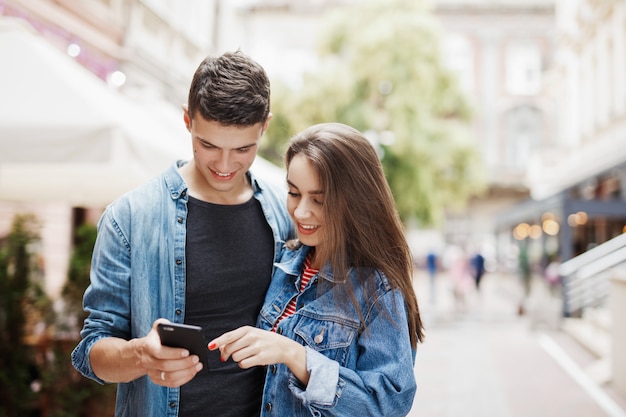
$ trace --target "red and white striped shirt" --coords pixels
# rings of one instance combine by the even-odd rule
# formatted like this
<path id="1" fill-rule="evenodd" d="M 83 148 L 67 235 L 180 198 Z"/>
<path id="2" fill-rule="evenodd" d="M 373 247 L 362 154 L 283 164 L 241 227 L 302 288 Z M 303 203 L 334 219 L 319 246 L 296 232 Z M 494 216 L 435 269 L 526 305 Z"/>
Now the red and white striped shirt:
<path id="1" fill-rule="evenodd" d="M 284 319 L 294 314 L 296 310 L 296 305 L 297 299 L 311 279 L 314 276 L 319 272 L 319 269 L 315 269 L 311 267 L 311 253 L 306 258 L 304 264 L 304 269 L 302 273 L 299 291 L 297 295 L 293 297 L 273 327 L 271 331 L 276 331 L 279 323 Z"/>

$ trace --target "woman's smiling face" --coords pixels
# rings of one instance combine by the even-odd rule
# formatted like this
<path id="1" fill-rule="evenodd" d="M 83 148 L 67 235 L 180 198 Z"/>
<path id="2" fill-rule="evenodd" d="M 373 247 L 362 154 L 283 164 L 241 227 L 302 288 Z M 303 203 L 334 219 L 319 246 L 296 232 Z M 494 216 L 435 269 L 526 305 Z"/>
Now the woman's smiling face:
<path id="1" fill-rule="evenodd" d="M 294 156 L 289 165 L 287 173 L 288 192 L 287 207 L 291 217 L 297 228 L 299 240 L 304 244 L 310 246 L 318 246 L 323 242 L 324 234 L 324 192 L 320 182 L 318 173 L 309 160 L 301 154 Z"/>

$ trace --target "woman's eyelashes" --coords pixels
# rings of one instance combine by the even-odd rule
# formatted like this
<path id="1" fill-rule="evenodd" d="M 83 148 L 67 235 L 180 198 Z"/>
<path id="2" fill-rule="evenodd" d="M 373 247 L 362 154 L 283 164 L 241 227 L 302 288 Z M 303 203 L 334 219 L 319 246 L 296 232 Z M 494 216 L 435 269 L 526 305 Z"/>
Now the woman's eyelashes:
<path id="1" fill-rule="evenodd" d="M 297 192 L 293 191 L 288 191 L 288 196 L 292 198 L 300 198 L 301 196 L 301 194 Z M 315 204 L 320 205 L 320 206 L 324 204 L 324 201 L 316 197 L 315 197 L 311 199 Z"/>

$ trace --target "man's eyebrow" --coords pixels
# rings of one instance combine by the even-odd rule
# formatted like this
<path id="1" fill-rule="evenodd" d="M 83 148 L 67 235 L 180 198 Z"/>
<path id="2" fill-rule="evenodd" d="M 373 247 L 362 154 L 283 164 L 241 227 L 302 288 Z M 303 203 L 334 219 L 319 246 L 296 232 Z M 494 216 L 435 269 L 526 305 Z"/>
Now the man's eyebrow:
<path id="1" fill-rule="evenodd" d="M 215 146 L 212 143 L 204 139 L 197 136 L 196 135 L 196 139 L 204 144 L 212 146 Z"/>
<path id="2" fill-rule="evenodd" d="M 245 145 L 238 148 L 234 148 L 240 150 L 247 149 L 253 147 L 254 147 L 258 144 L 254 143 L 250 143 L 252 144 Z"/>
<path id="3" fill-rule="evenodd" d="M 220 148 L 209 141 L 197 136 L 195 138 L 200 142 L 205 145 L 211 146 L 216 148 Z M 257 145 L 256 143 L 252 143 L 247 145 L 245 145 L 234 149 L 237 150 L 241 150 L 248 149 Z"/>

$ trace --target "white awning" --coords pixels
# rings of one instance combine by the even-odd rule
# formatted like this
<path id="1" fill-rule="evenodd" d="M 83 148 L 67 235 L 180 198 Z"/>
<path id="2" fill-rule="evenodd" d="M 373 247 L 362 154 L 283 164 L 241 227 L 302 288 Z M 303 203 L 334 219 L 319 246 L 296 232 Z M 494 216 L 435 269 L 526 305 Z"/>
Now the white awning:
<path id="1" fill-rule="evenodd" d="M 4 17 L 0 22 L 0 161 L 0 201 L 13 201 L 66 203 L 73 206 L 102 207 L 127 191 L 157 175 L 178 159 L 189 159 L 191 155 L 190 136 L 184 125 L 182 110 L 161 100 L 137 101 L 109 88 L 104 82 L 72 59 L 51 45 L 23 21 Z M 261 159 L 253 167 L 256 174 L 275 183 L 284 184 L 283 170 Z"/>

